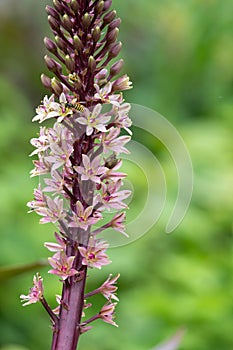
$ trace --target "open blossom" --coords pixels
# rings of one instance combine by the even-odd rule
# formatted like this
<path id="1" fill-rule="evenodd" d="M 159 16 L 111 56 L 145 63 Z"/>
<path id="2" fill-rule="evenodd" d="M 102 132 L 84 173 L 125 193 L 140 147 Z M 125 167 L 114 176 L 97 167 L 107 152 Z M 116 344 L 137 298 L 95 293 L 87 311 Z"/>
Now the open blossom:
<path id="1" fill-rule="evenodd" d="M 72 268 L 75 257 L 76 256 L 70 256 L 68 258 L 64 251 L 59 256 L 59 258 L 55 257 L 50 257 L 48 258 L 49 264 L 54 268 L 50 270 L 47 273 L 54 274 L 60 277 L 64 280 L 68 278 L 69 277 L 73 276 L 79 272 L 76 269 Z"/>
<path id="2" fill-rule="evenodd" d="M 125 153 L 128 154 L 129 152 L 124 146 L 126 143 L 130 141 L 131 137 L 129 136 L 122 136 L 118 137 L 118 136 L 120 133 L 120 128 L 111 128 L 109 132 L 110 133 L 103 133 L 102 136 L 103 153 L 109 153 L 107 152 L 112 151 L 116 153 L 117 154 L 121 153 Z"/>
<path id="3" fill-rule="evenodd" d="M 100 213 L 96 212 L 93 213 L 93 208 L 94 207 L 90 206 L 85 209 L 80 201 L 77 201 L 76 206 L 76 213 L 73 213 L 73 215 L 71 219 L 71 221 L 68 226 L 71 227 L 79 227 L 85 230 L 87 230 L 89 226 L 94 224 L 98 222 L 102 217 L 102 216 Z"/>
<path id="4" fill-rule="evenodd" d="M 45 242 L 44 245 L 48 250 L 56 253 L 53 256 L 53 258 L 59 259 L 62 252 L 65 252 L 66 248 L 66 240 L 60 236 L 60 235 L 55 232 L 55 237 L 57 241 L 57 243 L 51 242 Z"/>
<path id="5" fill-rule="evenodd" d="M 37 189 L 36 187 L 34 190 L 34 200 L 30 202 L 27 203 L 27 205 L 30 209 L 31 208 L 30 212 L 39 208 L 47 206 L 46 205 L 46 200 L 44 195 L 41 189 L 41 185 L 39 185 Z"/>
<path id="6" fill-rule="evenodd" d="M 112 90 L 115 92 L 116 91 L 122 91 L 127 90 L 132 88 L 132 82 L 130 81 L 128 76 L 127 75 L 123 75 L 123 76 L 114 81 L 113 84 Z"/>
<path id="7" fill-rule="evenodd" d="M 108 247 L 109 246 L 107 242 L 103 241 L 97 241 L 91 240 L 88 247 L 79 246 L 78 248 L 80 252 L 83 257 L 82 263 L 83 265 L 87 265 L 89 267 L 95 267 L 101 269 L 102 266 L 110 264 L 111 262 L 108 258 L 108 257 L 105 253 Z"/>
<path id="8" fill-rule="evenodd" d="M 82 160 L 83 166 L 74 166 L 74 168 L 80 175 L 81 173 L 81 180 L 84 181 L 90 180 L 96 183 L 100 183 L 101 182 L 100 175 L 104 174 L 108 169 L 105 167 L 100 165 L 100 157 L 93 158 L 95 159 L 91 161 L 89 157 L 87 155 L 83 154 L 82 156 Z"/>
<path id="9" fill-rule="evenodd" d="M 47 130 L 45 127 L 41 127 L 40 129 L 40 133 L 38 138 L 33 138 L 31 139 L 31 143 L 36 149 L 29 155 L 32 156 L 39 153 L 46 151 L 49 147 L 47 132 Z"/>
<path id="10" fill-rule="evenodd" d="M 102 203 L 101 210 L 104 209 L 108 209 L 108 210 L 112 208 L 118 210 L 127 208 L 127 206 L 123 201 L 131 195 L 131 191 L 129 190 L 124 190 L 118 191 L 122 184 L 122 180 L 119 180 L 115 183 L 110 183 L 108 184 L 102 183 L 102 194 L 97 194 L 97 195 L 94 200 L 95 203 Z"/>
<path id="11" fill-rule="evenodd" d="M 111 273 L 108 278 L 98 289 L 98 290 L 105 298 L 109 300 L 113 299 L 117 301 L 119 301 L 118 297 L 115 294 L 118 288 L 115 284 L 120 276 L 120 274 L 116 274 L 118 275 L 113 278 Z"/>
<path id="12" fill-rule="evenodd" d="M 118 327 L 118 325 L 114 322 L 113 317 L 114 319 L 114 314 L 115 308 L 117 304 L 118 303 L 106 303 L 102 308 L 99 314 L 101 319 L 105 322 L 115 326 Z"/>
<path id="13" fill-rule="evenodd" d="M 52 118 L 55 116 L 57 116 L 57 114 L 55 111 L 59 106 L 59 104 L 54 101 L 54 95 L 51 95 L 48 99 L 48 96 L 46 95 L 43 100 L 43 102 L 36 110 L 37 115 L 31 120 L 34 121 L 39 121 L 39 123 L 47 119 Z"/>
<path id="14" fill-rule="evenodd" d="M 23 300 L 20 300 L 24 303 L 23 306 L 25 306 L 34 303 L 39 302 L 43 297 L 43 289 L 44 291 L 43 284 L 43 280 L 39 274 L 38 272 L 34 277 L 33 280 L 33 286 L 30 290 L 28 295 L 25 295 L 23 294 L 19 297 Z"/>
<path id="15" fill-rule="evenodd" d="M 124 212 L 120 213 L 119 213 L 114 216 L 110 223 L 110 228 L 111 226 L 114 230 L 118 231 L 123 234 L 127 237 L 129 237 L 128 236 L 125 231 L 126 228 L 125 227 L 126 213 Z"/>
<path id="16" fill-rule="evenodd" d="M 116 106 L 120 106 L 120 104 L 122 101 L 122 95 L 120 94 L 111 94 L 112 90 L 112 84 L 113 83 L 109 82 L 102 88 L 100 88 L 98 84 L 96 84 L 94 85 L 96 89 L 97 92 L 96 93 L 94 96 L 95 99 L 99 100 L 103 103 L 109 103 Z"/>
<path id="17" fill-rule="evenodd" d="M 57 117 L 59 122 L 60 122 L 68 115 L 72 113 L 72 111 L 71 110 L 66 108 L 65 105 L 67 101 L 64 93 L 63 92 L 60 96 L 59 101 L 60 103 L 54 101 L 54 95 L 52 95 L 49 99 L 46 95 L 43 101 L 43 104 L 39 106 L 36 110 L 37 115 L 31 120 L 33 121 L 39 121 L 39 124 L 40 123 L 48 119 L 55 118 Z"/>
<path id="18" fill-rule="evenodd" d="M 45 192 L 53 192 L 53 196 L 55 194 L 59 194 L 64 193 L 63 186 L 65 185 L 65 181 L 64 178 L 61 173 L 55 170 L 51 170 L 51 178 L 45 178 L 44 181 L 47 186 L 42 190 Z"/>
<path id="19" fill-rule="evenodd" d="M 34 209 L 36 213 L 44 217 L 40 219 L 40 223 L 44 224 L 50 222 L 55 223 L 59 220 L 63 220 L 66 216 L 66 212 L 64 211 L 63 204 L 63 199 L 59 198 L 59 196 L 53 199 L 47 196 L 46 197 L 46 207 L 44 206 L 39 207 Z"/>
<path id="20" fill-rule="evenodd" d="M 97 104 L 94 108 L 92 112 L 88 109 L 86 107 L 83 113 L 83 116 L 79 117 L 75 120 L 81 124 L 86 126 L 86 133 L 88 136 L 92 134 L 94 130 L 95 129 L 102 132 L 107 132 L 106 125 L 109 121 L 111 118 L 111 116 L 103 114 L 100 114 L 102 108 L 101 104 Z"/>
<path id="21" fill-rule="evenodd" d="M 131 108 L 131 105 L 128 103 L 123 103 L 117 108 L 115 108 L 115 112 L 116 114 L 115 118 L 113 122 L 116 127 L 125 129 L 131 136 L 132 134 L 132 133 L 130 129 L 128 128 L 130 128 L 132 124 L 132 120 L 129 118 L 128 114 Z"/>
<path id="22" fill-rule="evenodd" d="M 69 165 L 71 163 L 70 162 L 69 158 L 73 151 L 73 147 L 72 144 L 69 139 L 70 133 L 67 129 L 63 129 L 64 131 L 60 137 L 62 138 L 60 140 L 56 139 L 54 142 L 51 137 L 50 148 L 50 154 L 46 156 L 45 155 L 45 160 L 51 163 L 52 165 L 52 171 L 57 169 L 65 164 Z"/>
<path id="23" fill-rule="evenodd" d="M 42 175 L 47 174 L 50 172 L 52 166 L 48 161 L 44 161 L 46 160 L 42 158 L 38 160 L 34 160 L 33 163 L 35 167 L 35 168 L 30 171 L 30 175 L 31 177 L 38 176 Z"/>

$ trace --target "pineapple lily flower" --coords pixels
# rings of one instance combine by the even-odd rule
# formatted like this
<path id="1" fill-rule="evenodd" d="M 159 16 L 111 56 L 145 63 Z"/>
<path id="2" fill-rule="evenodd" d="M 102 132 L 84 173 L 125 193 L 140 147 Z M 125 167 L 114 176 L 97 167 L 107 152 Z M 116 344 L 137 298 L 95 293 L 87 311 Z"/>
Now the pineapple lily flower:
<path id="1" fill-rule="evenodd" d="M 127 174 L 118 171 L 122 163 L 118 156 L 122 153 L 129 153 L 125 146 L 131 139 L 130 127 L 132 123 L 128 115 L 131 106 L 124 102 L 122 92 L 132 87 L 127 75 L 119 76 L 123 63 L 122 59 L 115 61 L 112 65 L 111 60 L 116 58 L 120 52 L 122 44 L 116 40 L 120 21 L 116 16 L 116 11 L 110 9 L 112 0 L 85 0 L 53 0 L 53 6 L 47 6 L 48 21 L 56 40 L 45 38 L 44 42 L 49 54 L 45 56 L 45 62 L 51 76 L 42 74 L 41 79 L 44 86 L 50 91 L 50 95 L 46 95 L 37 109 L 32 121 L 44 124 L 40 129 L 39 136 L 30 140 L 34 149 L 32 153 L 34 168 L 31 172 L 32 177 L 42 175 L 39 186 L 34 191 L 34 199 L 27 204 L 30 210 L 41 216 L 40 224 L 51 223 L 56 225 L 55 242 L 45 242 L 45 246 L 52 254 L 48 261 L 52 268 L 48 272 L 56 276 L 62 285 L 62 294 L 55 297 L 59 305 L 54 309 L 50 308 L 44 297 L 44 289 L 41 276 L 37 273 L 33 279 L 33 286 L 27 295 L 20 295 L 24 305 L 40 302 L 48 313 L 52 322 L 53 333 L 51 350 L 75 350 L 81 334 L 91 329 L 90 323 L 98 319 L 115 326 L 114 311 L 118 299 L 115 293 L 117 289 L 116 284 L 120 274 L 113 278 L 111 274 L 104 283 L 94 291 L 85 292 L 88 269 L 99 269 L 111 263 L 107 253 L 109 246 L 108 242 L 97 239 L 97 234 L 110 227 L 125 235 L 125 213 L 120 210 L 128 208 L 124 201 L 130 196 L 130 191 L 120 189 Z M 86 299 L 95 294 L 102 294 L 108 301 L 99 312 L 87 321 L 83 321 L 84 309 L 92 306 Z M 110 208 L 116 211 L 113 218 L 106 224 L 101 223 Z M 130 135 L 121 135 L 121 130 L 126 130 Z M 48 121 L 50 126 L 45 126 Z"/>

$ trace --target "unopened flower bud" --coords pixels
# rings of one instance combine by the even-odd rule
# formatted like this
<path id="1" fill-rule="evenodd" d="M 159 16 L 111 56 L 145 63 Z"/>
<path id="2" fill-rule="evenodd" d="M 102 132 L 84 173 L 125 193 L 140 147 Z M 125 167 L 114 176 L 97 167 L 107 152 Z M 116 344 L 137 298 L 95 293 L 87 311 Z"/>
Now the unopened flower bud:
<path id="1" fill-rule="evenodd" d="M 95 8 L 96 15 L 97 14 L 99 14 L 103 11 L 105 3 L 103 0 L 99 2 L 98 2 Z"/>
<path id="2" fill-rule="evenodd" d="M 108 70 L 107 69 L 103 69 L 96 75 L 96 79 L 99 80 L 103 80 L 107 78 Z"/>
<path id="3" fill-rule="evenodd" d="M 120 59 L 120 60 L 116 62 L 111 66 L 110 70 L 109 79 L 110 79 L 118 74 L 119 74 L 119 73 L 121 70 L 124 64 L 124 63 L 123 59 Z"/>
<path id="4" fill-rule="evenodd" d="M 60 49 L 64 52 L 66 53 L 67 51 L 67 45 L 63 39 L 58 36 L 55 36 L 55 41 L 59 49 Z"/>
<path id="5" fill-rule="evenodd" d="M 98 26 L 96 26 L 93 31 L 92 34 L 93 41 L 96 42 L 100 39 L 101 34 L 100 27 Z"/>
<path id="6" fill-rule="evenodd" d="M 80 10 L 79 9 L 80 6 L 77 0 L 71 0 L 71 1 L 70 5 L 72 10 L 76 13 Z"/>
<path id="7" fill-rule="evenodd" d="M 118 28 L 114 28 L 114 29 L 110 31 L 107 35 L 107 43 L 110 44 L 115 42 L 117 38 L 119 31 L 119 29 Z"/>
<path id="8" fill-rule="evenodd" d="M 51 28 L 53 30 L 57 32 L 60 32 L 60 25 L 58 21 L 53 17 L 50 15 L 48 17 L 48 21 Z"/>
<path id="9" fill-rule="evenodd" d="M 44 39 L 44 43 L 48 51 L 52 53 L 56 53 L 57 51 L 57 47 L 55 43 L 50 39 L 46 37 Z"/>
<path id="10" fill-rule="evenodd" d="M 47 14 L 52 16 L 53 17 L 57 20 L 59 21 L 60 17 L 58 12 L 53 8 L 50 6 L 46 6 L 46 10 Z"/>
<path id="11" fill-rule="evenodd" d="M 94 72 L 96 68 L 96 62 L 93 56 L 90 56 L 88 62 L 88 67 L 90 68 L 91 72 Z"/>
<path id="12" fill-rule="evenodd" d="M 63 88 L 61 83 L 54 77 L 51 80 L 51 86 L 55 94 L 58 96 L 63 92 Z"/>
<path id="13" fill-rule="evenodd" d="M 75 63 L 68 54 L 67 56 L 66 54 L 65 59 L 65 64 L 68 69 L 70 72 L 74 72 L 75 70 Z"/>
<path id="14" fill-rule="evenodd" d="M 63 7 L 59 1 L 60 0 L 53 0 L 53 3 L 55 8 L 59 13 L 63 13 L 64 11 L 63 12 Z"/>
<path id="15" fill-rule="evenodd" d="M 78 35 L 74 35 L 73 39 L 73 43 L 74 47 L 78 52 L 81 51 L 82 51 L 82 47 L 83 47 L 82 43 Z"/>
<path id="16" fill-rule="evenodd" d="M 109 24 L 109 30 L 111 30 L 115 28 L 119 28 L 121 23 L 121 19 L 119 18 L 118 18 L 114 20 Z"/>
<path id="17" fill-rule="evenodd" d="M 115 43 L 110 50 L 109 54 L 108 55 L 108 59 L 111 59 L 117 57 L 117 56 L 121 50 L 122 46 L 122 43 L 120 42 L 116 43 Z"/>
<path id="18" fill-rule="evenodd" d="M 87 13 L 85 13 L 82 19 L 82 24 L 83 22 L 84 29 L 87 29 L 89 26 L 91 22 L 91 18 L 89 14 Z"/>
<path id="19" fill-rule="evenodd" d="M 109 12 L 104 16 L 103 21 L 104 25 L 106 25 L 111 22 L 113 21 L 116 16 L 116 12 L 117 11 L 113 10 Z"/>
<path id="20" fill-rule="evenodd" d="M 110 8 L 112 4 L 112 0 L 106 0 L 104 3 L 104 11 L 106 11 Z"/>
<path id="21" fill-rule="evenodd" d="M 42 74 L 41 77 L 41 81 L 44 87 L 50 90 L 51 88 L 51 79 L 47 76 L 44 74 Z"/>
<path id="22" fill-rule="evenodd" d="M 44 58 L 46 64 L 49 70 L 55 73 L 60 74 L 62 73 L 62 66 L 57 62 L 53 59 L 46 55 Z"/>
<path id="23" fill-rule="evenodd" d="M 72 22 L 67 14 L 64 14 L 62 18 L 63 18 L 63 25 L 66 30 L 71 31 L 73 27 L 73 23 Z"/>

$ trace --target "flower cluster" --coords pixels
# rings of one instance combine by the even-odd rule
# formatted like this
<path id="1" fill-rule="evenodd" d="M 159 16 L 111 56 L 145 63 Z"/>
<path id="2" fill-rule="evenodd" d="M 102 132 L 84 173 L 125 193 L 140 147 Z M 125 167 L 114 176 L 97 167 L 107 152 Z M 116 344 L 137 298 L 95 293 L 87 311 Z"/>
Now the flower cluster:
<path id="1" fill-rule="evenodd" d="M 111 262 L 106 253 L 108 243 L 99 239 L 98 234 L 106 229 L 111 228 L 127 236 L 124 225 L 126 204 L 124 200 L 130 196 L 130 191 L 121 189 L 126 174 L 118 171 L 122 163 L 119 154 L 128 152 L 125 146 L 131 139 L 130 127 L 132 123 L 129 117 L 130 104 L 126 103 L 121 92 L 131 88 L 131 83 L 126 75 L 117 78 L 123 65 L 122 58 L 109 66 L 110 61 L 119 55 L 122 44 L 116 41 L 121 20 L 116 17 L 116 11 L 110 10 L 111 1 L 53 0 L 54 7 L 47 6 L 48 20 L 56 41 L 44 38 L 46 49 L 56 57 L 45 56 L 45 63 L 54 76 L 51 78 L 43 74 L 41 78 L 43 85 L 51 91 L 51 96 L 45 96 L 38 108 L 33 120 L 42 123 L 50 120 L 50 126 L 41 126 L 38 137 L 30 140 L 35 149 L 30 156 L 36 156 L 31 176 L 40 176 L 39 186 L 34 191 L 34 199 L 27 204 L 31 212 L 35 212 L 42 217 L 40 223 L 55 223 L 59 233 L 54 234 L 58 243 L 45 242 L 45 247 L 55 254 L 47 260 L 52 268 L 49 273 L 59 276 L 63 284 L 63 296 L 57 296 L 59 307 L 49 313 L 56 315 L 53 321 L 60 323 L 60 316 L 72 307 L 69 303 L 72 297 L 68 297 L 76 283 L 80 283 L 80 290 L 83 290 L 87 268 L 100 268 Z M 93 293 L 88 293 L 86 297 L 99 293 L 109 300 L 99 313 L 88 321 L 82 322 L 77 318 L 81 333 L 90 329 L 86 325 L 95 319 L 99 318 L 108 323 L 116 325 L 113 319 L 114 309 L 118 299 L 115 294 L 118 276 L 112 279 L 110 275 L 105 283 Z M 29 300 L 25 305 L 39 301 L 43 292 L 40 278 L 38 274 L 34 279 L 34 286 L 28 296 L 21 296 L 23 300 Z M 111 220 L 101 225 L 106 210 L 116 211 Z M 77 304 L 85 308 L 84 299 Z M 59 332 L 54 335 L 59 342 Z M 77 309 L 77 316 L 84 312 Z M 62 329 L 61 323 L 57 328 Z M 81 293 L 80 298 L 85 298 Z"/>

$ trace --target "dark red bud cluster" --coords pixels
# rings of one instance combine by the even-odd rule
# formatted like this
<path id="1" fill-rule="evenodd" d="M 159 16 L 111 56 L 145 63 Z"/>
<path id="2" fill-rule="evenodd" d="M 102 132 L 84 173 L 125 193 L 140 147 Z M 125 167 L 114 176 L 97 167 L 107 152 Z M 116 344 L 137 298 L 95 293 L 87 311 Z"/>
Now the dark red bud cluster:
<path id="1" fill-rule="evenodd" d="M 48 52 L 56 56 L 53 58 L 47 55 L 45 57 L 45 62 L 48 69 L 56 76 L 52 79 L 43 74 L 41 78 L 43 85 L 58 96 L 62 92 L 70 91 L 75 94 L 78 100 L 87 101 L 95 94 L 94 79 L 97 74 L 108 65 L 111 60 L 118 56 L 122 46 L 117 40 L 121 20 L 116 17 L 116 10 L 110 10 L 112 0 L 97 0 L 93 1 L 73 0 L 69 3 L 62 0 L 53 0 L 53 7 L 47 5 L 46 10 L 48 17 L 48 21 L 54 36 L 54 41 L 48 38 L 43 39 Z M 119 73 L 123 65 L 123 60 L 119 60 L 110 67 L 110 71 L 106 83 Z"/>

